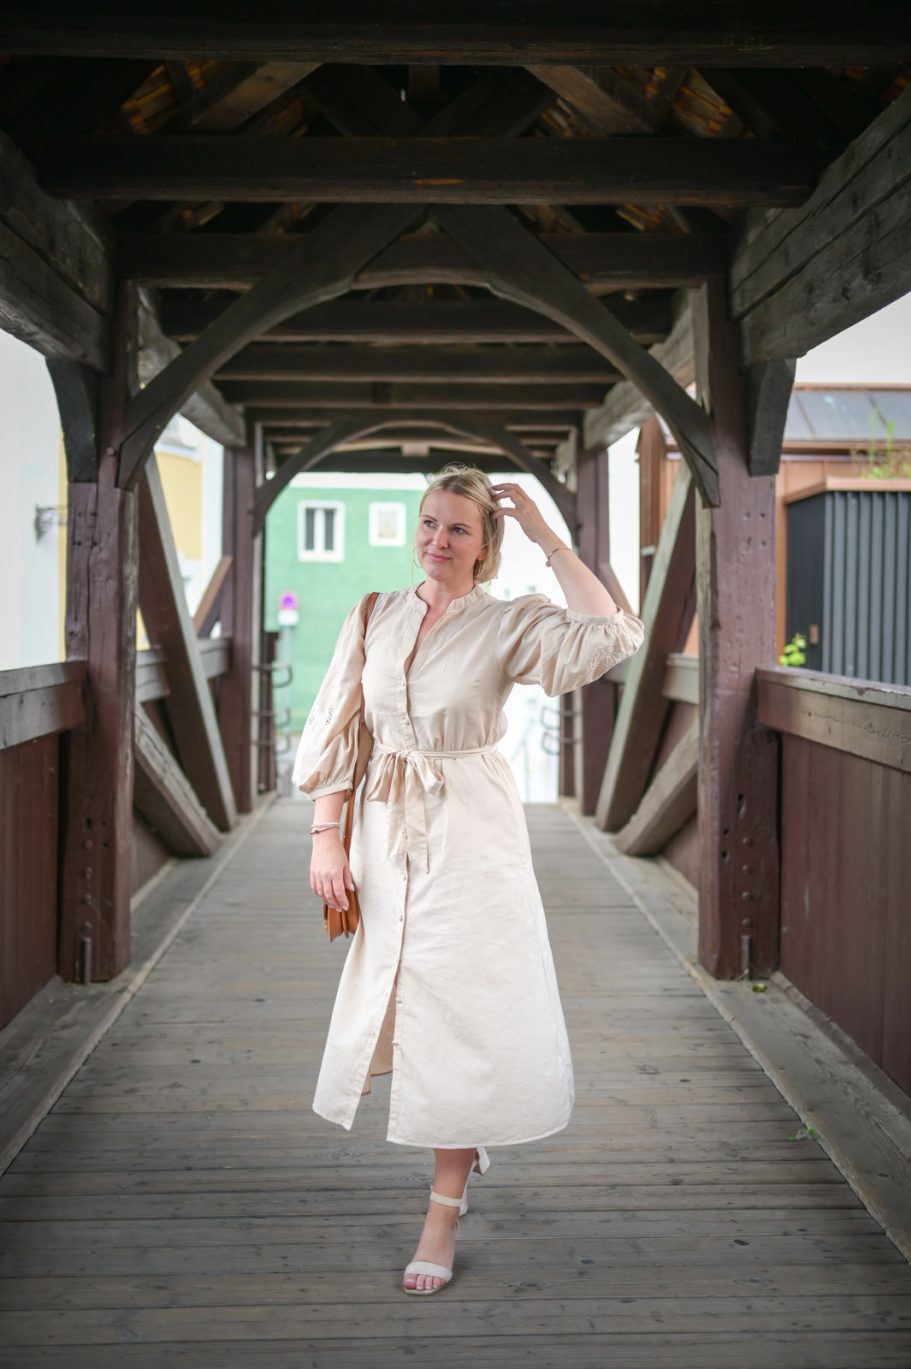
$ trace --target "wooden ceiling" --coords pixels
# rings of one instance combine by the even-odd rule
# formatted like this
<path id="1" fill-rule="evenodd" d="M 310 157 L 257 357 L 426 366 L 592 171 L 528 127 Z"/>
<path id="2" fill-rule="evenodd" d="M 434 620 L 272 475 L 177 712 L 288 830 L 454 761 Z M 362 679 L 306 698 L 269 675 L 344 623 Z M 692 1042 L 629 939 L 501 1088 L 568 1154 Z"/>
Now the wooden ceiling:
<path id="1" fill-rule="evenodd" d="M 166 336 L 185 346 L 341 205 L 412 207 L 403 232 L 358 271 L 349 290 L 270 326 L 219 367 L 213 378 L 225 401 L 261 424 L 269 457 L 277 465 L 334 424 L 349 435 L 323 463 L 339 469 L 428 470 L 449 454 L 467 452 L 489 470 L 503 465 L 501 431 L 551 469 L 558 449 L 623 378 L 621 371 L 554 318 L 496 295 L 496 272 L 447 225 L 445 206 L 500 205 L 576 275 L 634 341 L 648 348 L 668 338 L 684 291 L 725 273 L 733 240 L 751 210 L 804 204 L 828 164 L 909 84 L 911 37 L 899 6 L 875 22 L 867 9 L 829 5 L 824 27 L 816 5 L 623 4 L 610 6 L 535 3 L 417 4 L 388 0 L 378 24 L 374 6 L 347 5 L 343 22 L 301 22 L 298 7 L 221 5 L 7 6 L 0 11 L 0 125 L 22 149 L 50 194 L 94 202 L 115 234 L 117 272 L 141 284 Z"/>

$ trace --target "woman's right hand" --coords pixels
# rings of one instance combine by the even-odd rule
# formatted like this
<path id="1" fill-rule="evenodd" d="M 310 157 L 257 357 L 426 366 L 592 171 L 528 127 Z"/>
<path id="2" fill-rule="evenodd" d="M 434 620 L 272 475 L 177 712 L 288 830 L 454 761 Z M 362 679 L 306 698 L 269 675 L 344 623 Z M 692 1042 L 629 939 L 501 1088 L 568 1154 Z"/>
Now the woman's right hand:
<path id="1" fill-rule="evenodd" d="M 330 908 L 348 909 L 347 889 L 356 889 L 341 836 L 336 829 L 328 829 L 321 833 L 314 833 L 312 839 L 312 853 L 310 871 L 310 887 Z"/>

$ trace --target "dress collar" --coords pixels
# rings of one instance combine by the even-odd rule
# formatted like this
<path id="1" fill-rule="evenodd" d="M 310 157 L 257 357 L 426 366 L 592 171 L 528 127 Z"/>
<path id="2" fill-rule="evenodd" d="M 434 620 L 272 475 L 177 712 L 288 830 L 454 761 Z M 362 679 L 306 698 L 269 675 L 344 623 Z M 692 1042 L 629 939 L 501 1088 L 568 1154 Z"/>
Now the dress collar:
<path id="1" fill-rule="evenodd" d="M 445 613 L 460 610 L 481 599 L 485 594 L 479 582 L 476 582 L 470 591 L 453 599 L 447 607 Z M 406 593 L 409 603 L 415 607 L 421 606 L 425 609 L 430 606 L 415 592 L 419 586 L 412 586 Z"/>

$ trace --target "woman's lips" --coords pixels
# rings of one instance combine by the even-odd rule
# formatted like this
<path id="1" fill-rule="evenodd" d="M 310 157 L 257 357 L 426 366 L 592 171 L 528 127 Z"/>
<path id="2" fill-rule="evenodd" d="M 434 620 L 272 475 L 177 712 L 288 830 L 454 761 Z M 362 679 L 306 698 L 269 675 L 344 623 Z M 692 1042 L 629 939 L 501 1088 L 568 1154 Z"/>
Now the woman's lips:
<path id="1" fill-rule="evenodd" d="M 430 559 L 437 561 L 445 561 L 449 559 L 448 557 L 444 557 L 429 553 Z"/>

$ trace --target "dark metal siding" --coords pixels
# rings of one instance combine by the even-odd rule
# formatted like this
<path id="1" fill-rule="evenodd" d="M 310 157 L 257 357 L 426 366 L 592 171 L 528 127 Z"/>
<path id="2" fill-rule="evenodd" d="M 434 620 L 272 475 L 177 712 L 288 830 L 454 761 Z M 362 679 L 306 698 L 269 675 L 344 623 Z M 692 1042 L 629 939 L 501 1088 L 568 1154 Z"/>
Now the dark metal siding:
<path id="1" fill-rule="evenodd" d="M 911 492 L 882 490 L 847 491 L 832 490 L 792 502 L 788 507 L 787 637 L 799 631 L 809 636 L 812 623 L 820 625 L 819 645 L 808 645 L 806 667 L 850 677 L 911 686 Z"/>

